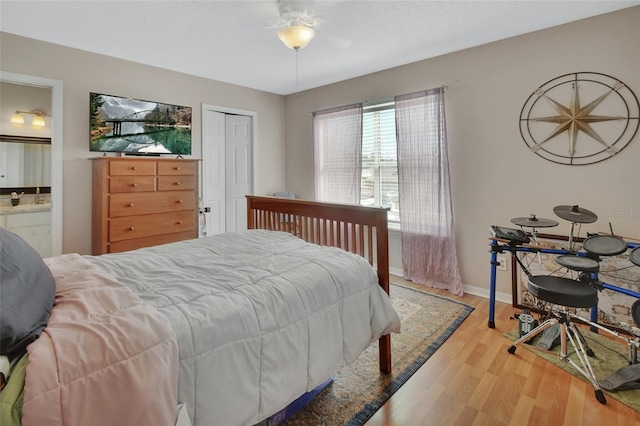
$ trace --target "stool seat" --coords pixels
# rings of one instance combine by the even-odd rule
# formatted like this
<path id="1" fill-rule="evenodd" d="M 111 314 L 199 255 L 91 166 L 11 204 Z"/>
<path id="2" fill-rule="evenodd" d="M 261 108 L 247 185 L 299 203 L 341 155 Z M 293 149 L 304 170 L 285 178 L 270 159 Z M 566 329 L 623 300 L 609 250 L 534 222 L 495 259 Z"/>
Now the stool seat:
<path id="1" fill-rule="evenodd" d="M 534 296 L 543 301 L 563 306 L 579 308 L 588 308 L 597 306 L 598 299 L 597 295 L 597 291 L 593 286 L 574 280 L 562 277 L 550 276 L 530 276 L 527 287 L 530 293 Z"/>

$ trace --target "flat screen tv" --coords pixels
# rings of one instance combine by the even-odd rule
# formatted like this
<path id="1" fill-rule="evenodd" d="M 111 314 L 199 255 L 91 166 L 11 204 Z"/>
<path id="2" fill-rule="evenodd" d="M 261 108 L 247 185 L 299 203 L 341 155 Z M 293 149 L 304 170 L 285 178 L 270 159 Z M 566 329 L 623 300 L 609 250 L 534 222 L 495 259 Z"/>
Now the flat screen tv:
<path id="1" fill-rule="evenodd" d="M 191 137 L 192 107 L 174 105 L 96 93 L 90 92 L 90 151 L 123 153 L 133 155 L 159 155 L 163 154 L 186 155 L 191 154 Z"/>

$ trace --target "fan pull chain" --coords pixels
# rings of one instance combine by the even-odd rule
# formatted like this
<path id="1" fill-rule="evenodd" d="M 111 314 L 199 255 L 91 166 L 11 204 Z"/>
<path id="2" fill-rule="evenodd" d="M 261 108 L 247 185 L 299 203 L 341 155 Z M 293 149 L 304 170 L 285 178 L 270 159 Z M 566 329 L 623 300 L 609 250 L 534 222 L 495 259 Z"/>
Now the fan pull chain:
<path id="1" fill-rule="evenodd" d="M 296 103 L 298 103 L 298 95 L 299 93 L 298 88 L 299 72 L 298 57 L 299 51 L 299 47 L 295 47 L 295 52 L 296 52 L 295 56 L 296 60 L 296 65 L 295 69 L 296 73 L 295 78 L 295 85 L 296 99 Z"/>

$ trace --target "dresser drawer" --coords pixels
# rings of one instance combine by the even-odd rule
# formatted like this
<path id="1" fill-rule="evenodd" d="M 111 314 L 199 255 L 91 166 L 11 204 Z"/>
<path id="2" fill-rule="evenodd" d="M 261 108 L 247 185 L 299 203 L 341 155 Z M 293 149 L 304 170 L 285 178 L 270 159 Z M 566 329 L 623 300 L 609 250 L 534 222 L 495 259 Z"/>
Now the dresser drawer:
<path id="1" fill-rule="evenodd" d="M 155 175 L 155 161 L 138 161 L 134 160 L 132 161 L 111 161 L 109 165 L 110 176 L 119 175 L 127 175 L 131 176 L 142 175 Z"/>
<path id="2" fill-rule="evenodd" d="M 122 193 L 126 192 L 133 193 L 155 191 L 155 176 L 115 176 L 110 178 L 109 185 L 109 191 L 112 193 Z"/>
<path id="3" fill-rule="evenodd" d="M 188 231 L 196 229 L 196 215 L 195 211 L 182 211 L 184 212 L 163 213 L 138 216 L 129 216 L 114 218 L 110 220 L 109 233 L 109 241 L 119 241 L 137 238 Z"/>
<path id="4" fill-rule="evenodd" d="M 194 191 L 176 191 L 141 193 L 125 193 L 111 194 L 109 202 L 109 213 L 110 217 L 115 217 L 180 211 L 189 210 L 193 211 L 196 206 L 196 195 Z"/>
<path id="5" fill-rule="evenodd" d="M 158 162 L 158 175 L 195 175 L 196 169 L 196 163 L 177 160 L 173 161 L 166 161 Z"/>
<path id="6" fill-rule="evenodd" d="M 158 176 L 158 191 L 164 191 L 187 190 L 194 190 L 196 186 L 195 176 Z"/>

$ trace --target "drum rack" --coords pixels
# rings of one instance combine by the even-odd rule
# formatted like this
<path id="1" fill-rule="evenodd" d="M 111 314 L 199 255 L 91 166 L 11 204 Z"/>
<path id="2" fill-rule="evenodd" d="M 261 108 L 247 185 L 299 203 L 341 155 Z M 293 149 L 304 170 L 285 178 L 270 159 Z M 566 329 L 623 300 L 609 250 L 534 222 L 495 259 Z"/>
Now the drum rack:
<path id="1" fill-rule="evenodd" d="M 526 246 L 504 239 L 491 237 L 491 247 L 489 303 L 489 311 L 488 328 L 495 328 L 495 307 L 497 266 L 501 264 L 497 261 L 497 253 L 510 252 L 512 257 L 516 261 L 512 261 L 512 285 L 514 293 L 513 306 L 516 307 L 515 296 L 515 291 L 517 287 L 517 281 L 518 275 L 515 266 L 517 262 L 527 275 L 530 275 L 529 271 L 517 256 L 517 252 L 542 253 L 561 255 L 568 255 L 587 256 L 588 254 L 584 251 L 571 251 L 564 249 L 555 249 L 533 246 Z M 610 290 L 640 299 L 640 293 L 614 285 L 599 281 L 597 271 L 591 274 L 591 280 L 597 282 L 599 288 Z M 590 313 L 590 322 L 597 323 L 598 310 L 595 306 Z M 630 249 L 638 248 L 640 244 L 627 242 L 627 247 Z"/>

